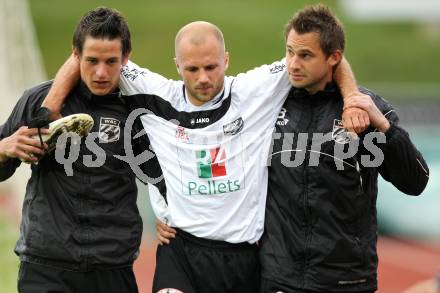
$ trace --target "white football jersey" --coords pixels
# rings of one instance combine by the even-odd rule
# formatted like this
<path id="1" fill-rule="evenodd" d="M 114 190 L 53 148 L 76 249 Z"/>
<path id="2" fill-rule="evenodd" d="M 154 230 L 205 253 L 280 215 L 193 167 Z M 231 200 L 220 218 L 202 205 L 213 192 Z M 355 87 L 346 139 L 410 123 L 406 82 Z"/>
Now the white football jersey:
<path id="1" fill-rule="evenodd" d="M 193 106 L 187 98 L 183 82 L 170 80 L 130 62 L 122 69 L 120 86 L 122 93 L 129 96 L 126 100 L 135 108 L 146 108 L 148 113 L 140 117 L 162 170 L 166 186 L 167 206 L 156 189 L 150 187 L 151 202 L 157 216 L 172 226 L 177 227 L 198 237 L 226 241 L 232 243 L 246 242 L 254 243 L 260 238 L 263 232 L 268 173 L 267 160 L 276 118 L 291 87 L 286 71 L 285 60 L 265 65 L 233 77 L 225 77 L 224 90 L 210 101 L 200 107 Z"/>

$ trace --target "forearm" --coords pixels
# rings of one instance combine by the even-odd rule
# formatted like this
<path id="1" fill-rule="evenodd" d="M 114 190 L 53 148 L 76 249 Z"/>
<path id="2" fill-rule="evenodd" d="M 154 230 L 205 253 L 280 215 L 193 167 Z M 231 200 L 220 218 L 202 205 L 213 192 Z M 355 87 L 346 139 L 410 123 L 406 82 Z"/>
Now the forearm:
<path id="1" fill-rule="evenodd" d="M 56 75 L 53 83 L 47 95 L 42 104 L 42 106 L 47 107 L 53 114 L 53 116 L 59 115 L 62 107 L 68 94 L 74 87 L 77 83 L 80 77 L 80 73 L 79 64 L 72 54 L 58 71 Z M 56 118 L 58 117 L 51 117 Z"/>
<path id="2" fill-rule="evenodd" d="M 11 118 L 9 118 L 7 122 L 5 124 L 1 125 L 0 126 L 0 173 L 4 172 L 3 171 L 3 167 L 5 167 L 9 159 L 9 158 L 7 154 L 6 147 L 7 141 L 5 141 L 5 137 L 9 135 L 9 134 L 6 129 L 10 126 L 10 122 Z M 3 177 L 1 174 L 0 177 Z"/>
<path id="3" fill-rule="evenodd" d="M 8 160 L 8 158 L 0 149 L 0 165 L 4 163 Z"/>
<path id="4" fill-rule="evenodd" d="M 359 92 L 358 86 L 355 79 L 353 72 L 350 65 L 347 60 L 343 57 L 340 63 L 337 67 L 334 74 L 334 79 L 335 81 L 338 85 L 340 89 L 341 93 L 344 98 L 346 98 L 355 93 Z"/>
<path id="5" fill-rule="evenodd" d="M 382 164 L 379 168 L 381 175 L 388 181 L 401 191 L 407 194 L 416 195 L 420 194 L 426 186 L 429 178 L 429 169 L 422 155 L 416 148 L 410 139 L 406 131 L 395 125 L 394 125 L 386 131 L 386 142 L 383 146 L 379 146 L 382 150 L 384 154 L 384 160 Z"/>
<path id="6" fill-rule="evenodd" d="M 9 158 L 4 150 L 2 143 L 3 140 L 0 140 L 0 181 L 3 181 L 7 179 L 13 175 L 18 165 L 17 160 Z"/>
<path id="7" fill-rule="evenodd" d="M 4 181 L 11 177 L 15 172 L 15 171 L 19 164 L 16 159 L 10 159 L 12 160 L 8 160 L 5 162 L 0 163 L 0 182 L 3 181 Z"/>

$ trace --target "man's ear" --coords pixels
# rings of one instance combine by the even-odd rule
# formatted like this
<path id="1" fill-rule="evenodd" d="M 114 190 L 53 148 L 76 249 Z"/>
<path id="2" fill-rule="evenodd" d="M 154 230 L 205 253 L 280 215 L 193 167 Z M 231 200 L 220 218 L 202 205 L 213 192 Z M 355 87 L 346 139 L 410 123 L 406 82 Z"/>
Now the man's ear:
<path id="1" fill-rule="evenodd" d="M 78 61 L 79 63 L 80 59 L 80 55 L 77 49 L 78 48 L 72 47 L 72 53 L 73 55 L 77 62 Z"/>
<path id="2" fill-rule="evenodd" d="M 225 54 L 225 72 L 228 68 L 229 64 L 229 52 L 226 51 Z"/>
<path id="3" fill-rule="evenodd" d="M 340 63 L 342 59 L 342 52 L 339 50 L 337 50 L 330 54 L 329 58 L 328 56 L 328 61 L 327 61 L 330 66 L 333 67 Z"/>
<path id="4" fill-rule="evenodd" d="M 177 57 L 174 57 L 174 62 L 176 66 L 177 73 L 180 75 L 181 75 L 180 68 L 179 64 L 177 60 Z"/>
<path id="5" fill-rule="evenodd" d="M 131 52 L 125 56 L 122 56 L 122 65 L 125 66 L 130 58 L 131 56 Z"/>

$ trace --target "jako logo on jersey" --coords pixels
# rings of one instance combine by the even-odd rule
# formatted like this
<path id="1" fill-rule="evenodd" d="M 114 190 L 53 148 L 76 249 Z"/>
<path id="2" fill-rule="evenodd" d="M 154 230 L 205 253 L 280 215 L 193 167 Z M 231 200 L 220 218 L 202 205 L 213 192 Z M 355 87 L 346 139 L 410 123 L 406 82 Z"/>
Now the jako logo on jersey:
<path id="1" fill-rule="evenodd" d="M 285 116 L 287 112 L 288 111 L 284 108 L 281 108 L 281 109 L 278 116 L 276 124 L 280 126 L 286 126 L 289 121 L 289 119 L 285 118 Z"/>
<path id="2" fill-rule="evenodd" d="M 238 180 L 233 181 L 231 180 L 217 180 L 227 175 L 227 171 L 225 163 L 226 161 L 226 151 L 220 147 L 209 150 L 202 150 L 196 151 L 197 173 L 199 178 L 206 179 L 212 179 L 202 183 L 198 183 L 193 181 L 188 182 L 188 195 L 200 194 L 201 195 L 210 195 L 227 193 L 236 191 L 240 189 L 240 185 Z"/>
<path id="3" fill-rule="evenodd" d="M 203 118 L 204 117 L 200 118 L 193 118 L 190 120 L 190 124 L 192 125 L 205 123 L 209 123 L 210 120 L 209 117 Z"/>
<path id="4" fill-rule="evenodd" d="M 120 121 L 116 119 L 112 118 L 107 118 L 101 117 L 100 119 L 99 134 L 99 141 L 102 143 L 106 143 L 118 141 L 120 137 Z"/>
<path id="5" fill-rule="evenodd" d="M 225 135 L 234 135 L 238 133 L 243 129 L 244 126 L 244 122 L 241 116 L 239 118 L 225 125 L 223 125 L 223 131 Z"/>

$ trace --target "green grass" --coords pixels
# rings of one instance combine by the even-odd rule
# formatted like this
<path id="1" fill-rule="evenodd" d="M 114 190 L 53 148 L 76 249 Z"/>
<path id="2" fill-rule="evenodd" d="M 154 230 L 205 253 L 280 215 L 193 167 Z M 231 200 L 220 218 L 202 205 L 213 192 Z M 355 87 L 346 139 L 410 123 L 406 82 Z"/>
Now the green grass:
<path id="1" fill-rule="evenodd" d="M 139 63 L 147 65 L 152 69 L 172 77 L 178 78 L 173 64 L 174 50 L 174 37 L 178 29 L 185 24 L 194 20 L 206 20 L 216 23 L 224 31 L 228 49 L 233 57 L 229 73 L 234 74 L 243 70 L 281 57 L 283 53 L 282 26 L 291 14 L 278 6 L 272 6 L 258 0 L 256 7 L 252 1 L 223 1 L 219 2 L 199 1 L 144 1 L 140 3 L 133 1 L 125 1 L 123 5 L 118 1 L 106 1 L 105 4 L 116 8 L 123 12 L 129 23 L 132 31 L 134 48 L 133 59 Z M 74 28 L 81 15 L 89 9 L 99 5 L 100 1 L 79 1 L 59 7 L 55 1 L 31 1 L 33 14 L 47 72 L 51 76 L 70 52 L 71 36 Z M 55 5 L 56 9 L 48 8 Z M 271 12 L 266 15 L 268 8 Z"/>
<path id="2" fill-rule="evenodd" d="M 46 69 L 49 77 L 53 76 L 57 69 L 70 53 L 71 35 L 78 20 L 88 10 L 100 5 L 104 5 L 117 8 L 126 16 L 132 30 L 134 49 L 132 59 L 141 64 L 172 78 L 178 78 L 173 62 L 174 50 L 173 44 L 175 34 L 182 25 L 195 20 L 206 20 L 215 23 L 224 31 L 227 47 L 231 55 L 231 62 L 228 74 L 232 75 L 264 63 L 270 62 L 283 56 L 284 50 L 282 31 L 285 23 L 298 8 L 318 1 L 305 1 L 277 0 L 273 1 L 253 0 L 238 1 L 234 0 L 210 1 L 195 0 L 181 1 L 176 0 L 158 1 L 93 1 L 87 0 L 69 1 L 39 0 L 29 1 L 34 19 Z M 321 1 L 333 7 L 344 23 L 347 37 L 347 46 L 346 53 L 360 83 L 416 83 L 423 90 L 425 84 L 440 84 L 440 36 L 430 36 L 424 26 L 412 23 L 377 24 L 355 23 L 336 6 L 334 1 Z"/>
<path id="3" fill-rule="evenodd" d="M 5 293 L 17 292 L 17 282 L 19 262 L 18 258 L 13 252 L 15 244 L 18 238 L 18 227 L 15 227 L 0 217 L 0 265 L 0 292 Z"/>

